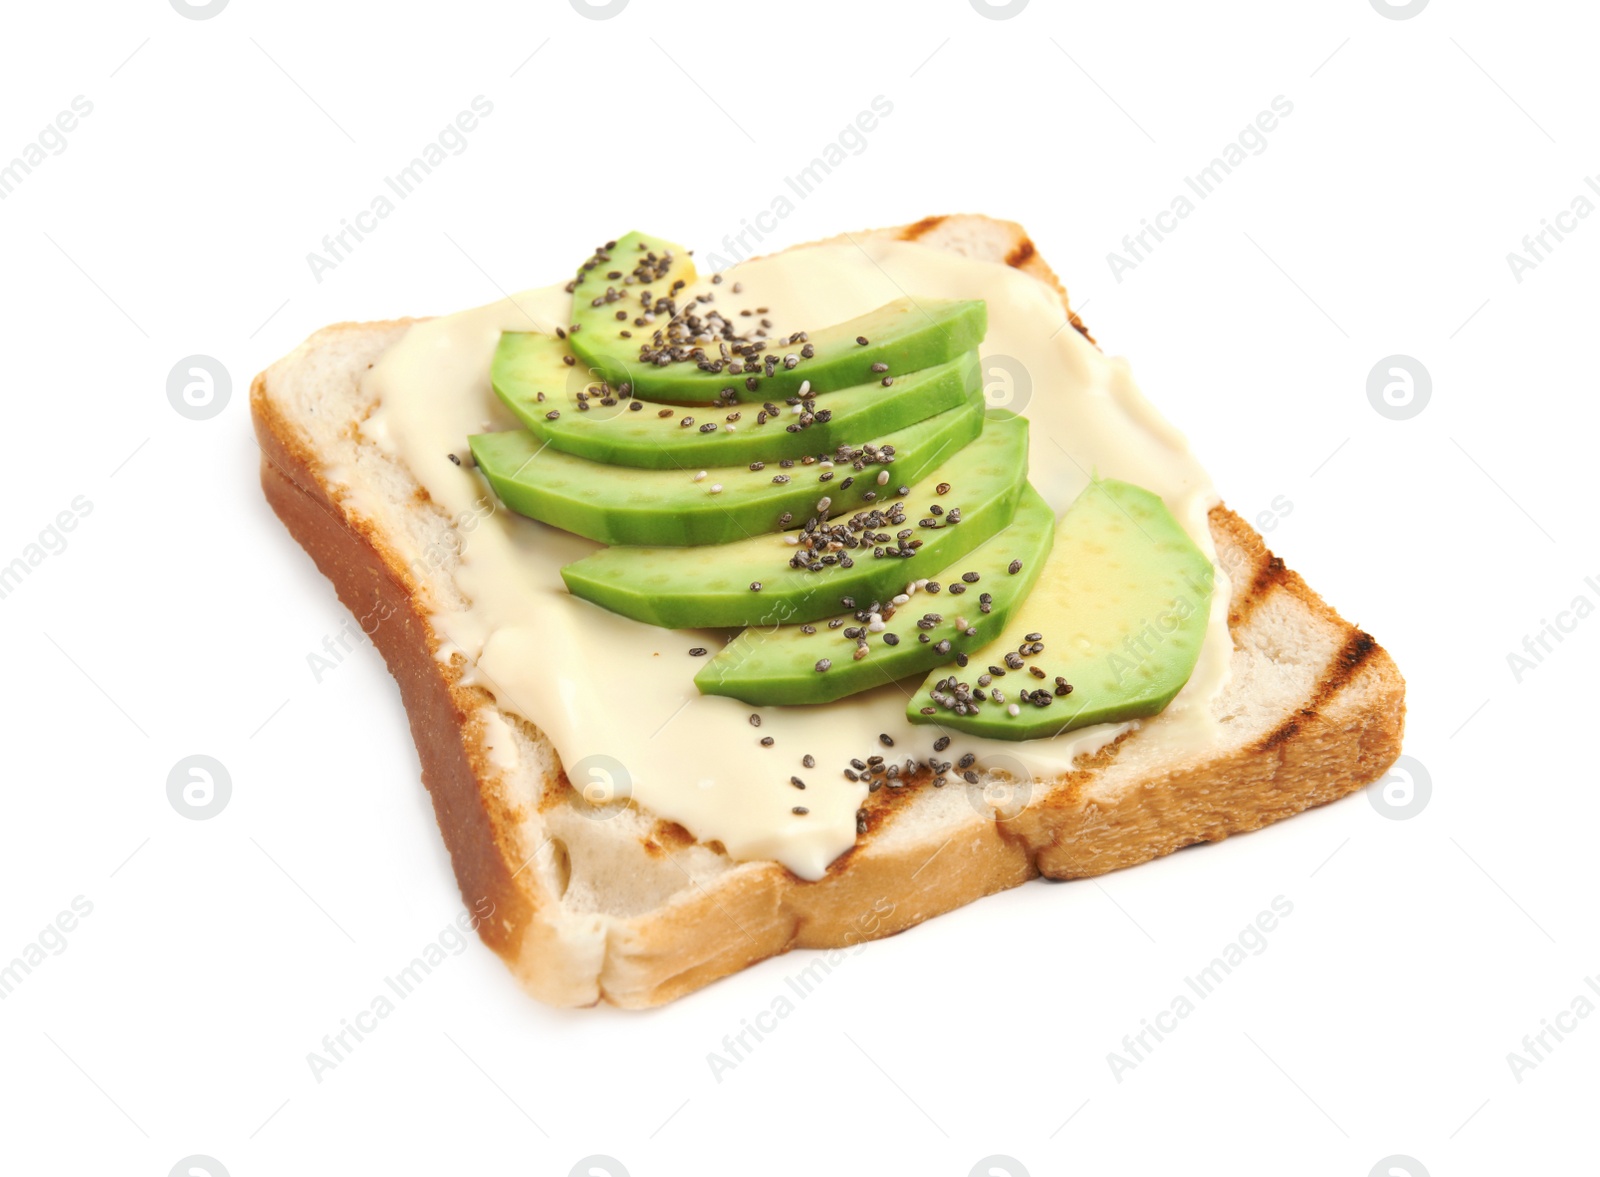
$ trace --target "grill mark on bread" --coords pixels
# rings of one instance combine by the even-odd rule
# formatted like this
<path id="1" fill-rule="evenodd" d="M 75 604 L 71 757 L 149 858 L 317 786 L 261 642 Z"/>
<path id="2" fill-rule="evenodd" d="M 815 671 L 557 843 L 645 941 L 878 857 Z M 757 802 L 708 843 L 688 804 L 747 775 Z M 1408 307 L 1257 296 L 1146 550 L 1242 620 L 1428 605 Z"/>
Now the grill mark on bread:
<path id="1" fill-rule="evenodd" d="M 661 845 L 674 849 L 686 848 L 695 844 L 696 840 L 685 827 L 676 822 L 658 820 L 652 831 L 652 839 Z"/>
<path id="2" fill-rule="evenodd" d="M 1024 237 L 1019 244 L 1014 247 L 1006 257 L 1006 264 L 1014 268 L 1020 268 L 1036 254 L 1036 248 L 1029 238 Z"/>
<path id="3" fill-rule="evenodd" d="M 928 216 L 907 227 L 901 234 L 903 240 L 913 241 L 938 227 L 946 219 L 944 215 Z"/>
<path id="4" fill-rule="evenodd" d="M 1291 739 L 1300 731 L 1303 721 L 1315 719 L 1319 708 L 1351 681 L 1370 657 L 1382 650 L 1371 635 L 1361 630 L 1353 630 L 1317 683 L 1308 702 L 1257 745 L 1258 751 L 1269 751 Z"/>
<path id="5" fill-rule="evenodd" d="M 860 806 L 860 811 L 865 817 L 866 831 L 858 831 L 855 843 L 827 867 L 829 877 L 843 872 L 856 855 L 865 849 L 879 829 L 887 825 L 900 810 L 911 803 L 914 796 L 922 787 L 931 787 L 932 773 L 924 769 L 911 776 L 898 778 L 904 783 L 898 789 L 884 785 L 869 793 Z M 950 788 L 961 784 L 957 776 Z"/>
<path id="6" fill-rule="evenodd" d="M 1243 625 L 1266 597 L 1275 589 L 1286 582 L 1293 574 L 1289 571 L 1281 558 L 1267 552 L 1267 558 L 1257 568 L 1247 588 L 1231 611 L 1229 622 L 1231 628 Z"/>

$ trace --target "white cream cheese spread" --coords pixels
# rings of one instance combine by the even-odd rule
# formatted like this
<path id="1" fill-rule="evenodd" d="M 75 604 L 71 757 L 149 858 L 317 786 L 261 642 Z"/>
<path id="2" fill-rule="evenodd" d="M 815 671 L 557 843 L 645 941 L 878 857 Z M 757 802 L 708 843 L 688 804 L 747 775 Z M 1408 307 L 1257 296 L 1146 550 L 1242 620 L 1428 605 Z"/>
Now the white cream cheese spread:
<path id="1" fill-rule="evenodd" d="M 518 425 L 490 389 L 490 365 L 501 331 L 553 330 L 571 321 L 571 298 L 560 284 L 410 327 L 365 376 L 379 403 L 362 432 L 410 471 L 445 513 L 477 517 L 452 574 L 467 607 L 436 614 L 432 622 L 503 708 L 539 726 L 567 766 L 606 765 L 597 776 L 661 819 L 678 822 L 701 841 L 719 841 L 736 860 L 776 860 L 804 879 L 817 879 L 856 839 L 856 814 L 868 790 L 841 772 L 853 757 L 928 758 L 938 729 L 910 725 L 904 717 L 911 685 L 891 685 L 826 705 L 759 708 L 696 692 L 691 646 L 718 647 L 718 633 L 666 631 L 618 616 L 567 593 L 558 570 L 599 545 L 482 503 L 492 494 L 476 471 L 450 462 L 471 434 Z M 1144 399 L 1123 361 L 1107 357 L 1068 326 L 1057 293 L 1020 270 L 908 242 L 868 241 L 801 248 L 736 266 L 713 288 L 704 277 L 684 297 L 711 289 L 722 312 L 768 307 L 775 337 L 843 322 L 898 297 L 987 300 L 989 329 L 981 351 L 993 401 L 1030 418 L 1030 481 L 1060 514 L 1096 474 L 1136 483 L 1158 494 L 1203 552 L 1216 563 L 1207 517 L 1218 496 L 1184 440 Z M 1227 678 L 1233 648 L 1227 626 L 1228 585 L 1219 567 L 1202 653 L 1190 681 L 1162 714 L 1138 724 L 1099 725 L 1049 739 L 1010 743 L 956 735 L 946 756 L 974 751 L 979 761 L 1050 778 L 1131 728 L 1175 757 L 1202 751 L 1218 737 L 1212 704 Z M 803 794 L 789 782 L 793 774 L 807 781 Z M 908 579 L 938 571 L 910 567 Z"/>

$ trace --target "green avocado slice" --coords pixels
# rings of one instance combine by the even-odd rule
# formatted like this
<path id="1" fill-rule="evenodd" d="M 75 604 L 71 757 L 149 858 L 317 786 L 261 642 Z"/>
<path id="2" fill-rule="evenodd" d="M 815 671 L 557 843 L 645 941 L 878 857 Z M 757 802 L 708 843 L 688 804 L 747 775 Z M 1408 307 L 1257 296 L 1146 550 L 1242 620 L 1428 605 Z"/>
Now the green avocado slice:
<path id="1" fill-rule="evenodd" d="M 977 348 L 987 331 L 986 306 L 982 300 L 895 300 L 855 320 L 796 336 L 773 337 L 751 355 L 721 355 L 723 340 L 710 318 L 717 306 L 681 297 L 698 275 L 686 249 L 657 237 L 633 231 L 598 251 L 586 261 L 573 285 L 573 331 L 568 340 L 580 361 L 614 386 L 629 384 L 633 396 L 646 401 L 694 405 L 773 400 L 795 395 L 803 381 L 819 394 L 886 378 L 896 382 L 911 372 L 945 363 Z M 690 357 L 698 348 L 707 368 L 694 357 L 661 362 L 641 357 L 641 349 L 658 356 L 665 351 Z M 740 333 L 756 320 L 736 315 L 726 322 Z M 698 331 L 687 323 L 691 315 L 698 319 Z M 767 357 L 777 360 L 769 373 Z"/>
<path id="2" fill-rule="evenodd" d="M 603 382 L 594 369 L 566 362 L 573 356 L 566 342 L 542 333 L 508 332 L 501 336 L 490 375 L 497 396 L 537 438 L 564 452 L 615 465 L 659 469 L 701 468 L 739 462 L 772 461 L 828 451 L 850 439 L 880 435 L 918 422 L 961 405 L 982 380 L 976 351 L 912 374 L 887 387 L 875 382 L 834 392 L 822 402 L 795 397 L 764 402 L 780 411 L 772 413 L 760 402 L 735 408 L 723 407 L 694 414 L 660 409 Z M 687 416 L 698 423 L 687 427 L 680 424 Z"/>
<path id="3" fill-rule="evenodd" d="M 1032 486 L 1025 486 L 1011 525 L 930 578 L 940 591 L 919 590 L 908 602 L 886 614 L 866 607 L 825 624 L 746 628 L 694 676 L 701 693 L 728 696 L 755 705 L 826 703 L 958 660 L 962 652 L 981 647 L 1000 633 L 1008 617 L 1027 597 L 1042 570 L 1055 528 L 1055 513 Z M 969 590 L 962 576 L 975 572 L 982 578 Z M 882 631 L 871 632 L 873 613 L 881 618 Z"/>
<path id="4" fill-rule="evenodd" d="M 817 512 L 820 500 L 827 499 L 834 514 L 890 495 L 897 486 L 909 484 L 980 435 L 984 418 L 984 396 L 979 388 L 959 407 L 865 443 L 874 447 L 841 447 L 826 459 L 835 465 L 794 463 L 790 468 L 713 467 L 704 471 L 640 469 L 607 465 L 560 452 L 521 429 L 469 437 L 472 454 L 498 496 L 510 510 L 603 543 L 672 546 L 720 544 L 790 527 Z"/>
<path id="5" fill-rule="evenodd" d="M 1215 571 L 1157 495 L 1128 483 L 1104 479 L 1087 488 L 1060 519 L 1053 548 L 1035 590 L 992 644 L 971 652 L 969 665 L 956 675 L 936 669 L 914 695 L 907 709 L 908 720 L 991 738 L 1017 740 L 1051 737 L 1069 729 L 1152 716 L 1162 711 L 1192 675 L 1207 628 Z"/>
<path id="6" fill-rule="evenodd" d="M 570 592 L 623 615 L 667 628 L 696 628 L 808 622 L 838 613 L 846 597 L 864 604 L 899 593 L 909 583 L 966 555 L 1010 523 L 1027 478 L 1028 426 L 1026 419 L 1003 411 L 989 412 L 981 436 L 910 487 L 906 496 L 884 496 L 854 517 L 835 516 L 833 522 L 855 527 L 870 510 L 902 508 L 905 520 L 872 527 L 873 542 L 861 543 L 863 531 L 852 531 L 852 543 L 833 556 L 848 558 L 813 571 L 790 566 L 800 547 L 787 543 L 802 532 L 759 536 L 712 548 L 612 547 L 565 566 L 561 572 Z M 900 533 L 907 532 L 906 545 L 920 544 L 911 556 L 874 554 L 900 550 Z M 951 525 L 951 507 L 960 510 L 960 523 Z M 923 518 L 940 522 L 938 526 L 918 526 Z M 752 582 L 762 583 L 761 592 L 750 592 Z"/>

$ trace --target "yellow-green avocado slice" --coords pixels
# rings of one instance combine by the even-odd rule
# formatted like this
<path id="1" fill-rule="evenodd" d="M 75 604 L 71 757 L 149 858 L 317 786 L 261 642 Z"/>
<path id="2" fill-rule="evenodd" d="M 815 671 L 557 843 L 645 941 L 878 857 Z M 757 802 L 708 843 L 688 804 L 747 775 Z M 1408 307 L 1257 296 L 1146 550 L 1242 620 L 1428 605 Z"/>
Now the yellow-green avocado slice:
<path id="1" fill-rule="evenodd" d="M 861 609 L 836 618 L 837 625 L 750 627 L 725 646 L 694 678 L 701 693 L 728 696 L 755 705 L 826 703 L 955 661 L 963 652 L 981 647 L 999 633 L 1007 618 L 1028 596 L 1044 564 L 1055 526 L 1054 512 L 1033 487 L 1026 485 L 1011 524 L 968 554 L 927 577 L 939 586 L 938 592 L 918 591 L 902 606 L 869 611 L 870 601 L 860 600 Z M 969 588 L 962 576 L 975 571 L 981 579 Z M 872 631 L 872 612 L 881 618 L 882 630 Z"/>
<path id="2" fill-rule="evenodd" d="M 1105 480 L 1092 483 L 1060 518 L 1053 547 L 1033 592 L 991 645 L 970 652 L 968 666 L 955 675 L 936 669 L 913 696 L 907 710 L 908 720 L 986 737 L 1010 740 L 1046 738 L 1074 728 L 1153 716 L 1162 711 L 1192 675 L 1207 629 L 1215 570 L 1156 494 L 1125 482 Z"/>
<path id="3" fill-rule="evenodd" d="M 826 451 L 848 440 L 891 432 L 961 405 L 982 380 L 976 351 L 970 351 L 949 362 L 915 372 L 886 387 L 876 382 L 833 392 L 821 402 L 794 397 L 694 411 L 663 410 L 605 382 L 594 369 L 572 363 L 568 344 L 552 335 L 533 332 L 506 332 L 501 336 L 490 374 L 496 395 L 537 438 L 564 452 L 610 464 L 655 469 L 701 468 L 738 462 L 773 461 Z"/>
<path id="4" fill-rule="evenodd" d="M 856 547 L 844 546 L 816 571 L 789 565 L 800 549 L 785 542 L 800 533 L 769 534 L 707 548 L 611 547 L 561 568 L 563 578 L 572 593 L 632 619 L 669 628 L 695 628 L 802 623 L 839 614 L 847 597 L 864 606 L 876 599 L 888 600 L 910 583 L 963 556 L 1010 524 L 1026 482 L 1028 462 L 1027 419 L 1002 411 L 990 411 L 979 438 L 945 460 L 900 496 L 892 479 L 877 499 L 853 516 L 835 512 L 832 522 L 850 527 Z M 892 511 L 898 504 L 905 520 L 871 527 L 872 542 L 865 542 L 865 525 L 873 510 Z M 917 544 L 912 555 L 894 554 Z"/>
<path id="5" fill-rule="evenodd" d="M 895 300 L 857 319 L 807 333 L 807 340 L 790 342 L 790 335 L 771 338 L 757 356 L 721 356 L 720 341 L 704 331 L 682 347 L 687 354 L 700 347 L 706 367 L 696 357 L 659 364 L 641 357 L 641 347 L 659 353 L 658 332 L 666 332 L 675 315 L 686 309 L 682 294 L 698 275 L 687 250 L 657 237 L 632 231 L 586 260 L 573 285 L 573 332 L 568 340 L 581 362 L 613 385 L 629 384 L 632 395 L 644 401 L 697 405 L 717 403 L 730 388 L 739 402 L 782 400 L 808 381 L 814 394 L 885 379 L 897 380 L 913 372 L 953 360 L 979 346 L 987 330 L 986 306 L 982 300 Z M 759 320 L 736 315 L 727 321 L 740 331 Z M 716 304 L 695 311 L 704 322 Z M 770 355 L 778 361 L 769 375 L 766 360 Z"/>
<path id="6" fill-rule="evenodd" d="M 497 495 L 510 510 L 602 543 L 671 546 L 720 544 L 792 526 L 815 514 L 819 500 L 828 497 L 834 515 L 915 480 L 977 437 L 983 427 L 984 397 L 980 387 L 958 408 L 880 437 L 860 439 L 881 449 L 892 447 L 892 461 L 867 463 L 858 471 L 848 459 L 831 466 L 794 464 L 791 468 L 754 471 L 745 466 L 707 468 L 702 479 L 693 470 L 652 470 L 607 465 L 554 450 L 523 429 L 469 437 L 471 453 Z M 883 471 L 890 473 L 887 485 L 876 480 Z"/>

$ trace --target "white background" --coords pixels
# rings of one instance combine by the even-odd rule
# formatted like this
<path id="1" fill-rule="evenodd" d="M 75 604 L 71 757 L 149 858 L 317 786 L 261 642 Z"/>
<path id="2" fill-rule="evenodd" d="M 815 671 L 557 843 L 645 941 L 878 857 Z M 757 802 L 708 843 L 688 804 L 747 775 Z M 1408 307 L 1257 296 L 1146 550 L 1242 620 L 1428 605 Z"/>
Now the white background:
<path id="1" fill-rule="evenodd" d="M 181 1156 L 208 1154 L 234 1174 L 432 1171 L 563 1174 L 582 1156 L 606 1154 L 632 1174 L 877 1171 L 964 1176 L 981 1156 L 1005 1154 L 1012 1173 L 1183 1171 L 1366 1175 L 1380 1158 L 1406 1153 L 1436 1175 L 1569 1169 L 1594 1110 L 1600 1018 L 1587 1019 L 1518 1083 L 1506 1058 L 1600 973 L 1592 898 L 1596 620 L 1586 620 L 1519 684 L 1506 656 L 1600 577 L 1593 513 L 1596 216 L 1517 282 L 1505 258 L 1598 174 L 1592 6 L 1436 2 L 1411 20 L 1386 20 L 1365 0 L 1300 4 L 1032 4 L 1010 20 L 985 19 L 964 0 L 776 5 L 636 0 L 614 20 L 586 19 L 563 2 L 451 6 L 234 2 L 208 21 L 142 2 L 11 6 L 0 95 L 0 162 L 16 154 L 80 94 L 94 110 L 0 205 L 6 382 L 3 564 L 81 495 L 93 510 L 0 606 L 6 657 L 6 816 L 0 824 L 0 961 L 11 959 L 80 894 L 94 909 L 0 1004 L 0 1169 L 164 1175 Z M 542 1008 L 474 941 L 318 1084 L 305 1059 L 453 919 L 460 904 L 393 684 L 369 647 L 315 684 L 305 658 L 347 615 L 261 499 L 245 398 L 249 377 L 324 322 L 450 311 L 567 274 L 592 244 L 636 226 L 713 250 L 880 93 L 894 113 L 767 238 L 765 248 L 957 210 L 1023 221 L 1107 350 L 1130 356 L 1147 394 L 1189 434 L 1233 508 L 1271 521 L 1268 543 L 1393 653 L 1409 682 L 1408 752 L 1432 777 L 1432 800 L 1414 819 L 1386 820 L 1362 794 L 1280 826 L 1092 882 L 1028 885 L 853 955 L 720 1084 L 705 1056 L 782 991 L 804 955 L 770 961 L 652 1014 Z M 305 258 L 479 94 L 494 112 L 394 215 L 319 283 Z M 1267 943 L 1137 1068 L 1114 1079 L 1106 1059 L 1279 894 L 1295 906 Z M 1280 94 L 1294 112 L 1148 259 L 1116 281 L 1106 257 Z M 187 821 L 166 800 L 168 769 L 194 752 L 226 764 L 234 794 L 216 819 Z M 185 420 L 166 400 L 168 370 L 198 352 L 232 372 L 232 400 L 210 421 Z M 1368 370 L 1395 352 L 1425 364 L 1434 392 L 1420 416 L 1393 422 L 1367 402 Z"/>

